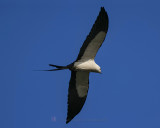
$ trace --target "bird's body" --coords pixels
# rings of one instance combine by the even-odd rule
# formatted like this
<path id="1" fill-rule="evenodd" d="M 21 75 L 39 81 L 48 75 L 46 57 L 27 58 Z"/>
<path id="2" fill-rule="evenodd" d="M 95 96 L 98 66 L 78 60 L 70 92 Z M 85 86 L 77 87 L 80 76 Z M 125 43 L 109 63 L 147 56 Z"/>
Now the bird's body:
<path id="1" fill-rule="evenodd" d="M 88 60 L 84 60 L 75 62 L 73 68 L 74 66 L 74 70 L 76 71 L 80 71 L 93 72 L 101 73 L 101 70 L 99 66 L 95 63 L 94 59 L 90 59 Z"/>
<path id="2" fill-rule="evenodd" d="M 84 42 L 81 48 L 78 56 L 76 60 L 72 63 L 66 66 L 59 66 L 51 64 L 49 65 L 56 68 L 57 69 L 46 70 L 49 71 L 53 71 L 58 70 L 69 69 L 71 72 L 71 76 L 69 84 L 68 95 L 68 110 L 66 123 L 70 122 L 81 110 L 85 102 L 87 95 L 89 87 L 89 76 L 90 72 L 102 73 L 101 72 L 101 68 L 95 63 L 94 59 L 106 36 L 106 35 L 108 28 L 108 16 L 104 8 L 102 7 L 101 6 L 101 10 L 91 30 L 91 31 Z"/>

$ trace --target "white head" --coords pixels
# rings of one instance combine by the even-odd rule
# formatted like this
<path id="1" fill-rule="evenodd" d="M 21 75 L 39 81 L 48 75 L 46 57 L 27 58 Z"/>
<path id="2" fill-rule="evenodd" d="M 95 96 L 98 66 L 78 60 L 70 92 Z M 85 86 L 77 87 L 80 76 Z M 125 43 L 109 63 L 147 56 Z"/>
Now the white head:
<path id="1" fill-rule="evenodd" d="M 95 68 L 94 72 L 101 73 L 101 70 L 100 66 L 96 64 L 95 67 Z"/>

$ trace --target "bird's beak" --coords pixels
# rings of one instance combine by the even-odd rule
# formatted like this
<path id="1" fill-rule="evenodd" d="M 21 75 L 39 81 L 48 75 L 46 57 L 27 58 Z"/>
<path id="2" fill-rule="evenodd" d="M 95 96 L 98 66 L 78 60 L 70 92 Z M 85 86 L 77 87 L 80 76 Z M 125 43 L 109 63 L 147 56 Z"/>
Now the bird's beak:
<path id="1" fill-rule="evenodd" d="M 102 74 L 101 69 L 99 73 Z"/>

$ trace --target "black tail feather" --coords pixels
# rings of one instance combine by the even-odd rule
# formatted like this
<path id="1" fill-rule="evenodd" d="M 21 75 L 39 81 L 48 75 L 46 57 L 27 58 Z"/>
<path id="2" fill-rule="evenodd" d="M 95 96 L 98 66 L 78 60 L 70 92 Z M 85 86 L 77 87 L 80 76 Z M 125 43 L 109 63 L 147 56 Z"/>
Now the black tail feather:
<path id="1" fill-rule="evenodd" d="M 67 69 L 67 66 L 61 66 L 50 64 L 48 65 L 54 67 L 55 67 L 59 69 Z"/>
<path id="2" fill-rule="evenodd" d="M 56 69 L 44 70 L 32 70 L 35 71 L 52 71 L 63 70 L 63 69 L 58 68 Z"/>
<path id="3" fill-rule="evenodd" d="M 43 70 L 33 70 L 36 71 L 55 71 L 60 70 L 69 69 L 69 67 L 67 66 L 61 66 L 50 64 L 49 65 L 49 66 L 56 67 L 56 69 Z"/>

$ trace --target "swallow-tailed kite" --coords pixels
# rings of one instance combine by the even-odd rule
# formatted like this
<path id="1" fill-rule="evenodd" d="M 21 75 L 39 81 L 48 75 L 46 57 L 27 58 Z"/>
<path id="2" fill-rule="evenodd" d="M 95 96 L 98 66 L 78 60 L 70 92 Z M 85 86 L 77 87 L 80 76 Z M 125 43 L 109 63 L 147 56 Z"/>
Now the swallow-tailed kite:
<path id="1" fill-rule="evenodd" d="M 72 63 L 66 66 L 59 66 L 51 64 L 49 64 L 50 66 L 55 67 L 56 67 L 56 69 L 46 70 L 49 71 L 53 71 L 58 70 L 69 69 L 71 72 L 71 76 L 69 84 L 68 95 L 68 111 L 67 116 L 66 123 L 70 122 L 81 110 L 85 102 L 87 95 L 89 87 L 89 73 L 92 72 L 101 73 L 101 68 L 95 63 L 94 59 L 96 55 L 97 52 L 101 46 L 106 36 L 106 35 L 108 28 L 108 16 L 103 6 L 101 9 L 97 18 L 89 34 L 83 44 L 81 48 L 78 56 L 76 60 Z"/>

